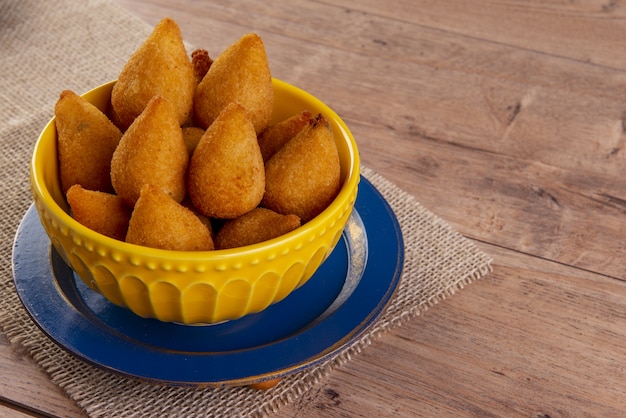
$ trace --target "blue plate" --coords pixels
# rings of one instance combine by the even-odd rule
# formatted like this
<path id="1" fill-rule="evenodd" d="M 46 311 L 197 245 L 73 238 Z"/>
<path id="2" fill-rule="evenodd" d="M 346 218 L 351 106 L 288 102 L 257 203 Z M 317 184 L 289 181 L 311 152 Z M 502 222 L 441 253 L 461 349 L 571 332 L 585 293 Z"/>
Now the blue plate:
<path id="1" fill-rule="evenodd" d="M 308 282 L 285 299 L 261 312 L 237 320 L 209 326 L 188 326 L 142 318 L 107 301 L 104 297 L 85 286 L 51 246 L 32 205 L 26 213 L 17 232 L 13 250 L 13 268 L 15 285 L 21 301 L 34 321 L 48 337 L 77 357 L 96 366 L 131 377 L 174 385 L 245 385 L 282 377 L 319 363 L 347 348 L 375 322 L 389 302 L 399 282 L 404 256 L 403 240 L 397 219 L 386 201 L 367 179 L 362 178 L 355 209 L 335 250 Z"/>

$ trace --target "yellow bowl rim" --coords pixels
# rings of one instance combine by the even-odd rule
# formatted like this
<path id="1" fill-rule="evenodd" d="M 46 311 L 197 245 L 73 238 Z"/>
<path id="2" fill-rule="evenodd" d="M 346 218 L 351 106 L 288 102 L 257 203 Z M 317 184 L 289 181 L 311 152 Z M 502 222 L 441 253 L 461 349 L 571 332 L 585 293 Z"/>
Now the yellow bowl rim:
<path id="1" fill-rule="evenodd" d="M 40 134 L 34 146 L 30 167 L 33 192 L 40 195 L 42 200 L 46 202 L 46 208 L 51 211 L 54 216 L 70 228 L 93 242 L 101 242 L 103 245 L 127 254 L 131 256 L 150 257 L 157 259 L 163 259 L 187 261 L 200 260 L 209 258 L 213 260 L 225 260 L 250 255 L 262 250 L 268 250 L 279 247 L 286 242 L 295 241 L 303 237 L 311 230 L 315 230 L 345 204 L 358 185 L 360 178 L 360 159 L 356 142 L 350 130 L 342 119 L 326 104 L 311 94 L 286 82 L 273 78 L 274 86 L 288 91 L 292 94 L 308 102 L 314 103 L 317 108 L 321 109 L 325 117 L 333 119 L 341 130 L 339 134 L 348 139 L 347 143 L 350 156 L 350 165 L 346 171 L 346 176 L 339 193 L 330 205 L 314 218 L 300 227 L 284 235 L 256 244 L 230 249 L 203 251 L 176 251 L 152 248 L 129 243 L 111 238 L 94 231 L 81 224 L 69 215 L 62 207 L 58 205 L 45 185 L 41 169 L 36 168 L 42 164 L 41 160 L 36 161 L 44 134 L 55 121 L 55 117 L 51 118 Z M 83 96 L 95 93 L 95 91 L 114 84 L 115 80 L 103 84 L 86 92 Z"/>

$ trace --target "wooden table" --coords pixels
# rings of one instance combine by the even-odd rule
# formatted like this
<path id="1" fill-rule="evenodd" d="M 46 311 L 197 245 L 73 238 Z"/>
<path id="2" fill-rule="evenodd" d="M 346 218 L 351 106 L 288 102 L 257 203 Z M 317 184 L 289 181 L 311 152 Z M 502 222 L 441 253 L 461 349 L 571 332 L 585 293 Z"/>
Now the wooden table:
<path id="1" fill-rule="evenodd" d="M 264 38 L 274 76 L 316 93 L 346 120 L 358 141 L 363 163 L 397 184 L 494 258 L 494 271 L 401 328 L 388 333 L 312 391 L 279 411 L 279 416 L 524 416 L 529 417 L 624 416 L 626 407 L 626 7 L 616 1 L 422 0 L 355 1 L 351 0 L 262 2 L 117 0 L 152 25 L 168 14 L 179 22 L 187 42 L 217 53 L 245 32 L 256 31 Z M 82 416 L 80 411 L 25 355 L 14 351 L 0 334 L 0 369 L 21 371 L 0 377 L 0 415 L 39 414 Z"/>

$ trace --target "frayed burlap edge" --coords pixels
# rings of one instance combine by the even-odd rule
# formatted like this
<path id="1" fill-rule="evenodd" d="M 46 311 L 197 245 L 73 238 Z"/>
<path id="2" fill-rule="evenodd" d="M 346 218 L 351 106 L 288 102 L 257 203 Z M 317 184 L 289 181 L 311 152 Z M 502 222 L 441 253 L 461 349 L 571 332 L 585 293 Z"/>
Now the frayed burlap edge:
<path id="1" fill-rule="evenodd" d="M 88 414 L 95 417 L 114 416 L 242 416 L 266 416 L 276 412 L 283 406 L 295 400 L 326 378 L 335 369 L 345 364 L 388 330 L 399 326 L 491 271 L 491 260 L 477 249 L 470 241 L 456 233 L 442 220 L 421 206 L 416 200 L 370 169 L 363 168 L 362 173 L 385 197 L 396 214 L 405 239 L 405 256 L 403 272 L 396 294 L 384 313 L 366 334 L 341 353 L 313 367 L 287 377 L 271 391 L 255 391 L 248 388 L 208 388 L 168 387 L 126 378 L 95 368 L 76 359 L 47 339 L 33 324 L 20 306 L 14 291 L 5 289 L 4 296 L 13 308 L 0 314 L 0 322 L 12 343 L 29 353 L 61 388 Z"/>
<path id="2" fill-rule="evenodd" d="M 106 0 L 75 2 L 60 0 L 41 2 L 33 0 L 8 0 L 1 4 L 3 17 L 14 26 L 0 29 L 0 36 L 10 48 L 0 60 L 6 73 L 15 76 L 0 80 L 0 107 L 7 123 L 0 127 L 0 139 L 4 147 L 0 157 L 0 211 L 3 215 L 0 244 L 0 326 L 16 351 L 28 353 L 65 392 L 89 415 L 96 417 L 150 416 L 187 417 L 266 416 L 301 396 L 339 367 L 345 364 L 388 330 L 399 326 L 491 271 L 491 260 L 466 239 L 453 231 L 446 223 L 424 208 L 412 197 L 370 169 L 364 167 L 362 172 L 387 199 L 399 220 L 405 242 L 404 270 L 395 296 L 381 317 L 365 335 L 340 354 L 320 364 L 287 377 L 271 391 L 256 391 L 245 387 L 208 389 L 162 386 L 123 377 L 91 366 L 75 358 L 48 339 L 31 320 L 21 305 L 13 284 L 11 263 L 12 243 L 16 229 L 31 201 L 28 185 L 28 163 L 34 141 L 49 117 L 61 85 L 79 92 L 114 78 L 126 58 L 151 29 L 147 25 Z M 98 50 L 100 59 L 94 61 L 82 53 L 88 49 Z"/>
<path id="3" fill-rule="evenodd" d="M 402 275 L 396 294 L 385 311 L 376 323 L 358 340 L 340 354 L 311 370 L 302 372 L 306 377 L 295 375 L 290 389 L 299 395 L 303 394 L 302 385 L 298 380 L 309 383 L 305 390 L 318 383 L 336 369 L 347 363 L 356 355 L 387 331 L 400 326 L 409 320 L 423 313 L 430 307 L 438 303 L 492 271 L 492 259 L 477 249 L 473 243 L 452 230 L 447 223 L 423 207 L 414 198 L 369 168 L 362 167 L 361 173 L 378 189 L 392 207 L 400 225 L 405 240 L 405 256 Z M 281 397 L 263 406 L 260 411 L 265 414 L 276 411 L 294 398 L 287 392 L 285 397 Z"/>

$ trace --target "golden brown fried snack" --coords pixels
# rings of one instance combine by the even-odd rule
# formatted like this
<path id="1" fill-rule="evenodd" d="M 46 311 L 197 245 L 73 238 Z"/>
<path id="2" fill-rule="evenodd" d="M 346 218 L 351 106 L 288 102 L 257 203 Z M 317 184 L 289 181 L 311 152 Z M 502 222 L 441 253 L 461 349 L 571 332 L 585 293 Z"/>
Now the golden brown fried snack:
<path id="1" fill-rule="evenodd" d="M 305 110 L 291 117 L 266 128 L 258 137 L 258 140 L 264 162 L 266 162 L 284 145 L 298 134 L 309 122 L 312 116 L 310 111 Z"/>
<path id="2" fill-rule="evenodd" d="M 161 96 L 156 96 L 148 104 L 143 113 L 138 117 L 124 134 L 112 157 L 111 166 L 111 181 L 116 192 L 129 206 L 133 206 L 139 197 L 142 186 L 146 183 L 150 183 L 160 188 L 172 197 L 175 201 L 181 202 L 185 195 L 185 177 L 189 159 L 187 148 L 183 139 L 182 130 L 178 124 L 175 111 L 170 102 Z"/>
<path id="3" fill-rule="evenodd" d="M 213 250 L 214 246 L 209 229 L 202 222 L 192 211 L 175 201 L 158 187 L 150 184 L 145 184 L 131 216 L 128 231 L 126 237 L 127 242 L 154 248 L 181 251 L 198 251 Z"/>
<path id="4" fill-rule="evenodd" d="M 336 196 L 340 188 L 340 164 L 337 147 L 334 141 L 332 129 L 327 120 L 320 114 L 314 119 L 294 138 L 282 147 L 266 164 L 266 191 L 261 205 L 282 214 L 295 214 L 299 216 L 304 224 L 320 213 L 331 203 Z"/>
<path id="5" fill-rule="evenodd" d="M 265 241 L 287 233 L 299 227 L 301 223 L 299 217 L 295 215 L 282 215 L 265 208 L 258 207 L 247 213 L 235 219 L 227 221 L 218 232 L 215 237 L 215 243 L 216 249 L 225 249 L 239 247 L 253 244 Z"/>
<path id="6" fill-rule="evenodd" d="M 181 126 L 190 118 L 193 106 L 193 97 L 196 85 L 194 70 L 185 48 L 180 30 L 176 22 L 169 18 L 164 18 L 156 26 L 151 34 L 129 59 L 123 68 L 112 91 L 111 100 L 115 118 L 121 129 L 125 130 L 144 109 L 148 102 L 156 95 L 162 96 L 169 100 L 175 108 L 178 122 Z"/>
<path id="7" fill-rule="evenodd" d="M 195 207 L 206 216 L 214 218 L 229 219 L 235 218 L 255 208 L 262 199 L 265 188 L 265 175 L 263 162 L 254 128 L 245 109 L 238 104 L 232 103 L 224 109 L 202 137 L 192 156 L 188 172 L 188 193 Z"/>
<path id="8" fill-rule="evenodd" d="M 195 207 L 191 201 L 191 199 L 187 196 L 181 203 L 181 205 L 192 211 L 209 230 L 212 237 L 214 237 L 214 228 L 211 219 L 198 211 Z"/>
<path id="9" fill-rule="evenodd" d="M 255 34 L 247 34 L 223 51 L 215 60 L 196 90 L 194 102 L 194 114 L 196 119 L 202 127 L 208 127 L 226 106 L 232 102 L 238 102 L 247 110 L 258 135 L 269 123 L 273 109 L 274 94 L 270 70 L 264 46 L 260 37 Z"/>
<path id="10" fill-rule="evenodd" d="M 123 201 L 119 196 L 103 192 L 88 190 L 77 184 L 69 188 L 66 195 L 69 204 L 72 211 L 72 217 L 85 226 L 97 232 L 112 238 L 123 241 L 125 238 L 131 214 L 131 210 Z"/>
<path id="11" fill-rule="evenodd" d="M 209 55 L 207 50 L 201 49 L 197 49 L 192 52 L 191 56 L 191 60 L 194 71 L 194 76 L 197 84 L 199 84 L 202 80 L 208 71 L 213 62 Z"/>
<path id="12" fill-rule="evenodd" d="M 204 133 L 204 130 L 198 127 L 189 126 L 191 127 L 182 127 L 183 138 L 187 148 L 190 156 L 192 155 L 196 147 Z"/>
<path id="13" fill-rule="evenodd" d="M 103 112 L 72 91 L 67 90 L 62 92 L 55 106 L 56 127 L 58 138 L 58 151 L 60 178 L 64 194 L 73 184 L 82 184 L 86 189 L 107 192 L 113 192 L 110 177 L 110 169 L 111 157 L 121 138 L 121 132 L 107 117 Z"/>

